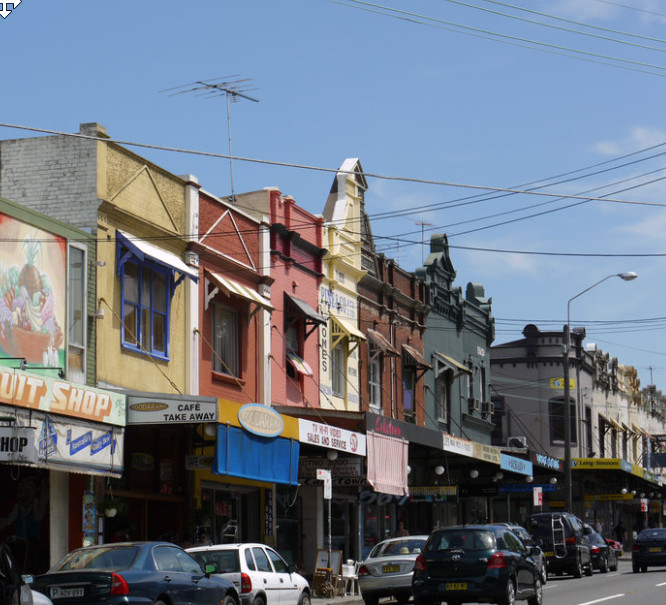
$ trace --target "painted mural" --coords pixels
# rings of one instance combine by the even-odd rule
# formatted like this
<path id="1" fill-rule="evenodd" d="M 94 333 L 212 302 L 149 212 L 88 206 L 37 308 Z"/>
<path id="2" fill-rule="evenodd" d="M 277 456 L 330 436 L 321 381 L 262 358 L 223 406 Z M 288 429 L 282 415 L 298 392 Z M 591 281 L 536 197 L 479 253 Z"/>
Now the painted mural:
<path id="1" fill-rule="evenodd" d="M 65 341 L 63 329 L 66 309 L 67 243 L 66 239 L 17 220 L 0 212 L 0 357 L 24 358 L 29 365 L 56 367 L 64 367 L 65 353 Z M 18 360 L 0 360 L 0 364 L 16 367 Z"/>

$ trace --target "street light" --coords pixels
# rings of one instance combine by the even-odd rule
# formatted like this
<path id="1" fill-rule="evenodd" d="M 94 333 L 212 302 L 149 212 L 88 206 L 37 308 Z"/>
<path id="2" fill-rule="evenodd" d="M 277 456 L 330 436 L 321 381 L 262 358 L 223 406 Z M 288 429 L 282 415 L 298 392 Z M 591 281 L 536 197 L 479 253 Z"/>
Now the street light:
<path id="1" fill-rule="evenodd" d="M 571 411 L 569 373 L 570 331 L 570 308 L 571 302 L 608 279 L 618 277 L 625 281 L 630 281 L 634 279 L 638 276 L 635 272 L 623 272 L 625 273 L 610 274 L 590 286 L 569 299 L 567 303 L 567 323 L 564 327 L 563 362 L 564 402 L 564 426 L 565 456 L 564 460 L 565 504 L 566 510 L 572 511 L 572 487 L 571 464 Z"/>

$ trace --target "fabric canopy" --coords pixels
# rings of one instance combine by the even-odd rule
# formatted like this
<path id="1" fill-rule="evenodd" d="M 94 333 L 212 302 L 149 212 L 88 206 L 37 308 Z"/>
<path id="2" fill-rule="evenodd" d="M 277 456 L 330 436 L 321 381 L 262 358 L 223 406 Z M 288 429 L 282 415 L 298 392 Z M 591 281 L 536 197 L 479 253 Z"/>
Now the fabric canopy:
<path id="1" fill-rule="evenodd" d="M 369 430 L 366 435 L 367 453 L 367 480 L 376 492 L 400 496 L 409 495 L 407 480 L 408 456 L 408 441 L 383 435 Z"/>
<path id="2" fill-rule="evenodd" d="M 300 449 L 300 443 L 296 440 L 279 437 L 269 438 L 256 435 L 241 428 L 228 425 L 219 425 L 214 459 L 212 469 L 215 474 L 226 475 L 266 482 L 293 485 L 298 484 L 298 465 Z"/>
<path id="3" fill-rule="evenodd" d="M 297 372 L 305 376 L 313 376 L 314 373 L 310 365 L 303 359 L 294 353 L 290 351 L 287 355 L 289 361 Z"/>
<path id="4" fill-rule="evenodd" d="M 269 300 L 261 295 L 257 291 L 235 281 L 213 272 L 206 270 L 205 272 L 206 276 L 215 286 L 223 291 L 227 296 L 234 295 L 246 299 L 246 300 L 270 311 L 274 310 L 274 308 Z"/>
<path id="5" fill-rule="evenodd" d="M 170 269 L 171 271 L 180 273 L 180 277 L 176 281 L 178 284 L 184 277 L 188 277 L 196 282 L 199 275 L 198 270 L 190 267 L 183 262 L 177 255 L 143 240 L 130 235 L 118 229 L 116 235 L 119 246 L 118 259 L 118 269 L 119 271 L 128 258 L 128 254 L 121 254 L 120 249 L 125 248 L 129 254 L 134 256 L 143 262 L 148 259 Z"/>

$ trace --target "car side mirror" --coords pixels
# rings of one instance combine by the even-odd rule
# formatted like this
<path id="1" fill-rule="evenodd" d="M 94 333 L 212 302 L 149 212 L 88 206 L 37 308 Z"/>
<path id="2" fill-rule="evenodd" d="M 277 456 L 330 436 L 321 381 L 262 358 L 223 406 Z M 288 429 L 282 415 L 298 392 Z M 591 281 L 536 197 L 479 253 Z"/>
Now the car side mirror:
<path id="1" fill-rule="evenodd" d="M 213 563 L 207 563 L 205 566 L 204 571 L 208 574 L 212 574 L 217 573 L 217 566 Z"/>
<path id="2" fill-rule="evenodd" d="M 531 556 L 536 557 L 540 555 L 541 551 L 541 550 L 539 547 L 535 546 L 530 548 L 530 552 Z"/>

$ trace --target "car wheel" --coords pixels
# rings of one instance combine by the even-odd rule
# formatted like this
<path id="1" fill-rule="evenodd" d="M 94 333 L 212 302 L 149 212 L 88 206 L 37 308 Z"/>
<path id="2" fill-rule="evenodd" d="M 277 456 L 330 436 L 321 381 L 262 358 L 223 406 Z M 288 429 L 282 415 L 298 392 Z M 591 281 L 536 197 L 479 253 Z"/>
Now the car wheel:
<path id="1" fill-rule="evenodd" d="M 638 564 L 634 563 L 632 563 L 632 569 L 633 573 L 638 573 L 640 572 L 640 568 Z"/>
<path id="2" fill-rule="evenodd" d="M 311 605 L 311 600 L 310 595 L 308 592 L 304 591 L 305 592 L 302 592 L 300 597 L 298 601 L 298 605 Z"/>
<path id="3" fill-rule="evenodd" d="M 239 605 L 239 601 L 236 600 L 233 595 L 229 594 L 227 594 L 224 599 L 223 604 L 224 605 Z"/>
<path id="4" fill-rule="evenodd" d="M 542 605 L 543 589 L 541 579 L 537 576 L 535 579 L 534 591 L 534 595 L 528 599 L 528 605 Z"/>
<path id="5" fill-rule="evenodd" d="M 515 605 L 516 599 L 515 586 L 513 580 L 509 579 L 505 588 L 504 595 L 498 599 L 498 605 Z"/>
<path id="6" fill-rule="evenodd" d="M 592 561 L 590 560 L 589 564 L 585 568 L 585 575 L 588 576 L 592 576 L 593 574 L 593 570 Z"/>
<path id="7" fill-rule="evenodd" d="M 252 605 L 265 605 L 265 602 L 263 598 L 259 596 L 257 597 L 256 597 L 252 603 Z"/>
<path id="8" fill-rule="evenodd" d="M 603 573 L 607 573 L 609 569 L 608 557 L 609 556 L 605 555 L 601 557 L 600 564 L 600 572 Z"/>
<path id="9" fill-rule="evenodd" d="M 404 604 L 408 603 L 409 600 L 411 596 L 411 593 L 399 593 L 395 595 L 395 599 L 397 603 L 401 605 Z"/>
<path id="10" fill-rule="evenodd" d="M 576 578 L 581 578 L 583 574 L 583 570 L 582 565 L 580 558 L 580 556 L 578 555 L 574 564 L 572 571 L 572 575 Z"/>
<path id="11" fill-rule="evenodd" d="M 613 560 L 612 566 L 611 564 L 609 567 L 610 571 L 612 571 L 614 572 L 618 570 L 618 561 L 616 555 Z"/>
<path id="12" fill-rule="evenodd" d="M 374 596 L 367 595 L 363 595 L 363 600 L 365 604 L 366 605 L 377 605 L 378 603 L 378 597 Z"/>
<path id="13" fill-rule="evenodd" d="M 642 565 L 641 568 L 641 572 L 645 573 L 646 571 L 647 573 L 648 567 L 647 565 L 646 565 Z"/>
<path id="14" fill-rule="evenodd" d="M 540 570 L 541 580 L 542 584 L 548 583 L 547 582 L 548 576 L 547 567 L 545 563 L 543 563 Z"/>

